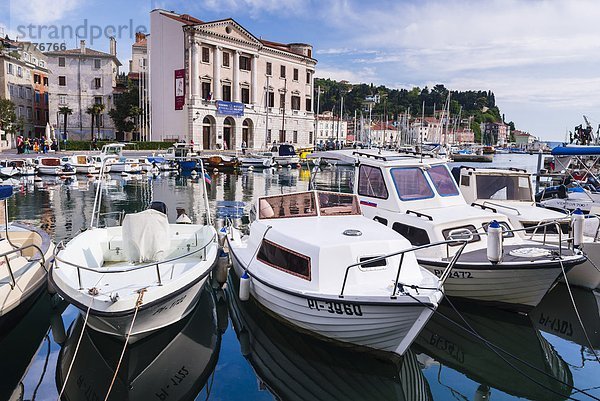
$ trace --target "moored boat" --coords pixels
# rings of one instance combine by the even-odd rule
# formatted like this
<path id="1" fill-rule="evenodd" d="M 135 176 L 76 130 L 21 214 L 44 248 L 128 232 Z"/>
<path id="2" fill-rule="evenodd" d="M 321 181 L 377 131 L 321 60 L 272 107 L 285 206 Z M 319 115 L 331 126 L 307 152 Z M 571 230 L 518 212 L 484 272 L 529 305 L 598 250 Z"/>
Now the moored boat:
<path id="1" fill-rule="evenodd" d="M 34 163 L 37 167 L 38 173 L 43 175 L 66 176 L 75 175 L 77 171 L 72 165 L 68 164 L 63 165 L 60 159 L 56 157 L 39 157 L 34 159 Z"/>
<path id="2" fill-rule="evenodd" d="M 50 267 L 54 246 L 48 234 L 42 230 L 32 226 L 19 223 L 8 223 L 8 208 L 5 201 L 12 195 L 12 186 L 0 186 L 0 203 L 2 203 L 5 223 L 0 228 L 0 255 L 2 259 L 0 273 L 0 298 L 2 302 L 0 306 L 0 319 L 5 319 L 19 306 L 40 292 L 46 284 L 47 272 Z"/>
<path id="3" fill-rule="evenodd" d="M 197 301 L 202 287 L 216 263 L 218 247 L 216 232 L 207 216 L 208 225 L 192 224 L 172 224 L 168 221 L 166 206 L 161 202 L 152 202 L 149 209 L 139 213 L 125 215 L 120 226 L 98 228 L 103 180 L 97 187 L 90 228 L 69 241 L 57 255 L 50 276 L 50 281 L 62 297 L 77 307 L 88 317 L 86 323 L 96 330 L 134 342 L 156 330 L 181 320 L 192 310 Z M 207 213 L 209 209 L 205 190 L 204 200 Z"/>
<path id="4" fill-rule="evenodd" d="M 106 165 L 110 166 L 110 172 L 128 173 L 129 174 L 142 172 L 142 167 L 137 160 L 123 156 L 123 149 L 126 144 L 116 143 L 104 145 L 99 155 L 102 161 L 107 160 Z"/>
<path id="5" fill-rule="evenodd" d="M 573 231 L 574 217 L 552 209 L 536 206 L 531 175 L 524 170 L 514 168 L 510 169 L 477 168 L 469 167 L 455 167 L 456 175 L 461 191 L 466 201 L 474 207 L 487 207 L 507 216 L 511 224 L 522 238 L 542 243 L 558 245 L 562 242 L 568 247 L 567 241 L 573 237 Z M 587 256 L 587 260 L 582 264 L 571 269 L 567 274 L 567 279 L 570 284 L 593 289 L 600 286 L 600 272 L 595 265 L 600 258 L 600 239 L 598 233 L 598 217 L 589 216 L 582 223 L 586 234 L 582 236 L 583 242 L 578 244 Z"/>
<path id="6" fill-rule="evenodd" d="M 401 236 L 361 216 L 357 197 L 352 195 L 317 191 L 260 197 L 251 212 L 250 235 L 242 236 L 239 230 L 229 226 L 227 242 L 232 255 L 235 275 L 249 285 L 249 293 L 264 307 L 283 320 L 316 336 L 401 355 L 405 352 L 437 306 L 442 297 L 441 282 L 435 275 L 419 267 L 409 242 Z"/>
<path id="7" fill-rule="evenodd" d="M 64 166 L 68 165 L 74 167 L 77 174 L 97 174 L 100 172 L 101 164 L 101 160 L 97 160 L 94 156 L 82 154 L 73 154 L 73 155 L 61 157 L 61 164 Z M 110 172 L 110 166 L 105 166 L 105 172 Z"/>
<path id="8" fill-rule="evenodd" d="M 529 310 L 537 304 L 562 273 L 585 261 L 585 256 L 580 252 L 561 245 L 557 246 L 525 240 L 515 233 L 507 216 L 496 213 L 491 207 L 472 207 L 466 203 L 448 169 L 445 161 L 437 158 L 424 158 L 388 152 L 363 152 L 357 153 L 357 163 L 353 188 L 360 198 L 364 215 L 396 230 L 407 238 L 416 246 L 449 239 L 450 235 L 459 236 L 461 232 L 472 237 L 443 287 L 447 295 L 496 304 L 510 309 Z M 440 275 L 455 252 L 456 246 L 450 245 L 436 248 L 432 247 L 417 251 L 418 262 L 430 271 Z M 490 260 L 488 243 L 495 244 L 497 239 L 500 245 L 491 250 L 495 260 Z M 497 225 L 494 229 L 495 240 L 490 238 L 489 226 L 494 220 Z"/>

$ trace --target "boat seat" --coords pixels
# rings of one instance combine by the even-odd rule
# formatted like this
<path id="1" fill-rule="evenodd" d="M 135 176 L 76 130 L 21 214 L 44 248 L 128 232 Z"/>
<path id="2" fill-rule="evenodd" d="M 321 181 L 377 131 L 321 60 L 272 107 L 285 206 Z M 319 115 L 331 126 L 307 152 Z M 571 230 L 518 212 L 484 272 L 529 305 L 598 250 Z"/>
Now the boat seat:
<path id="1" fill-rule="evenodd" d="M 133 214 L 129 214 L 125 216 L 122 227 L 123 249 L 128 260 L 135 263 L 158 261 L 163 260 L 168 254 L 171 248 L 168 219 L 166 215 L 153 209 L 149 209 L 142 212 Z"/>

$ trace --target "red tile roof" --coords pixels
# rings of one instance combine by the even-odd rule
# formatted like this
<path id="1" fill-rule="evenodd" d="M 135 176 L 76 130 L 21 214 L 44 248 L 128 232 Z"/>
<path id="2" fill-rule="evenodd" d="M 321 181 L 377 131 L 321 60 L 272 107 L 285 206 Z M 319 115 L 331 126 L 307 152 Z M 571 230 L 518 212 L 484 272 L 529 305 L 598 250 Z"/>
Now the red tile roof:
<path id="1" fill-rule="evenodd" d="M 199 24 L 205 23 L 204 22 L 196 18 L 191 16 L 188 14 L 181 14 L 181 15 L 173 13 L 167 12 L 163 12 L 162 14 L 172 19 L 180 22 L 186 25 Z"/>

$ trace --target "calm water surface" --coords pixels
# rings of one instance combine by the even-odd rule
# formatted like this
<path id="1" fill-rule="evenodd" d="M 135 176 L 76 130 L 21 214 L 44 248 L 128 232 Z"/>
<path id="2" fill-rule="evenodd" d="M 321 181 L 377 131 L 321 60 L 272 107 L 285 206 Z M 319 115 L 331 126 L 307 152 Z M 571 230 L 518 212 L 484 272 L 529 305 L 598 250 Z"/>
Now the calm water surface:
<path id="1" fill-rule="evenodd" d="M 375 354 L 329 344 L 298 333 L 268 316 L 252 302 L 240 303 L 230 285 L 227 290 L 214 293 L 206 288 L 195 311 L 185 320 L 128 347 L 109 400 L 191 400 L 502 400 L 525 399 L 537 400 L 592 399 L 573 387 L 600 398 L 600 368 L 577 321 L 564 286 L 556 286 L 529 316 L 468 304 L 457 304 L 459 317 L 448 303 L 442 306 L 404 357 Z M 104 400 L 123 345 L 109 336 L 86 330 L 75 353 L 83 322 L 76 309 L 45 293 L 7 327 L 0 327 L 0 399 L 56 400 L 62 388 L 64 400 Z M 9 203 L 12 218 L 42 226 L 57 241 L 68 240 L 89 224 L 96 184 L 83 178 L 66 184 L 58 180 L 44 179 L 42 183 L 24 182 Z M 103 211 L 137 211 L 146 208 L 151 200 L 162 200 L 168 205 L 170 217 L 174 219 L 175 207 L 184 207 L 192 218 L 201 220 L 204 213 L 201 182 L 197 179 L 164 176 L 129 180 L 114 175 L 104 190 Z M 305 169 L 214 175 L 209 197 L 213 214 L 219 200 L 249 201 L 258 196 L 307 189 L 309 176 Z M 573 293 L 594 349 L 600 350 L 600 295 L 591 291 L 574 289 Z M 344 168 L 328 168 L 317 176 L 318 188 L 347 191 L 352 170 Z M 519 155 L 497 155 L 495 165 L 535 169 L 537 156 Z M 473 331 L 487 340 L 486 344 L 464 330 L 465 320 Z"/>

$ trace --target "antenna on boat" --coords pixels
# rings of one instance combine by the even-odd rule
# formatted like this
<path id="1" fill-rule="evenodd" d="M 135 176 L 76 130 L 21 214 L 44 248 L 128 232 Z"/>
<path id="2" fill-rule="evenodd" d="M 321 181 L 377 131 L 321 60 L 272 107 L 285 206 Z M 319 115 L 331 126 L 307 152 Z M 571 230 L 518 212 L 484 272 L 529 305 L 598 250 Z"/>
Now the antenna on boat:
<path id="1" fill-rule="evenodd" d="M 423 101 L 422 106 L 422 117 L 421 124 L 419 132 L 419 147 L 420 161 L 422 164 L 423 160 L 423 138 L 424 118 L 425 101 Z"/>
<path id="2" fill-rule="evenodd" d="M 203 190 L 203 199 L 205 204 L 206 214 L 206 223 L 207 225 L 211 225 L 212 223 L 211 219 L 209 203 L 208 196 L 207 191 L 208 193 L 207 180 L 207 173 L 206 173 L 204 168 L 203 161 L 200 157 L 198 159 L 200 163 L 202 178 L 204 192 Z"/>

